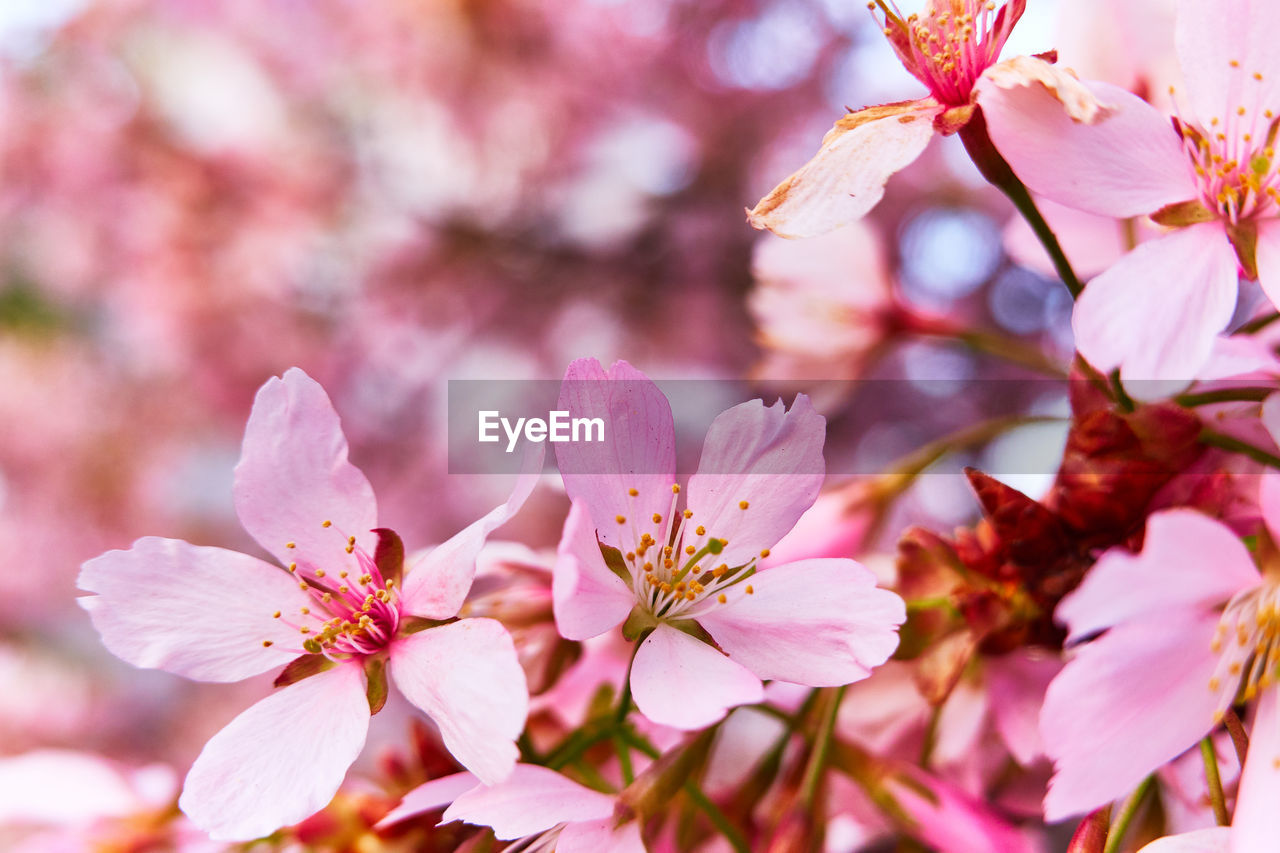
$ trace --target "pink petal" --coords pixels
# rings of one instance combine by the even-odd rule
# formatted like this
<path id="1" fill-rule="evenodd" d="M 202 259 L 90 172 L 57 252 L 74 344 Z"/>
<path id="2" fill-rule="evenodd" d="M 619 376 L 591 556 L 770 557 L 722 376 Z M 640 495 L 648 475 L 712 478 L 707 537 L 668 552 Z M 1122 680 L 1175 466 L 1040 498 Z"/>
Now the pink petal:
<path id="1" fill-rule="evenodd" d="M 646 848 L 641 837 L 640 828 L 636 821 L 629 821 L 620 826 L 615 826 L 616 820 L 611 817 L 601 820 L 570 824 L 561 832 L 556 845 L 556 853 L 646 853 Z"/>
<path id="2" fill-rule="evenodd" d="M 1135 555 L 1121 548 L 1112 548 L 1099 559 L 1079 587 L 1060 602 L 1054 617 L 1069 628 L 1068 642 L 1074 642 L 1104 629 L 1133 620 L 1158 616 L 1174 608 L 1207 609 L 1225 602 L 1238 591 L 1258 584 L 1259 576 L 1249 552 L 1230 528 L 1192 509 L 1171 509 L 1152 514 L 1148 519 L 1143 551 Z"/>
<path id="3" fill-rule="evenodd" d="M 470 772 L 460 772 L 430 780 L 409 791 L 403 797 L 399 805 L 381 819 L 377 824 L 378 828 L 389 826 L 409 818 L 444 809 L 462 794 L 475 788 L 480 784 L 478 779 Z"/>
<path id="4" fill-rule="evenodd" d="M 865 215 L 882 199 L 886 182 L 895 173 L 914 161 L 923 151 L 934 134 L 933 120 L 944 110 L 932 97 L 918 100 L 871 107 L 842 116 L 824 137 L 819 152 L 805 165 L 778 185 L 748 213 L 749 222 L 756 228 L 767 229 L 783 237 L 812 237 L 851 223 Z"/>
<path id="5" fill-rule="evenodd" d="M 286 565 L 296 561 L 301 571 L 321 568 L 333 574 L 344 568 L 358 572 L 355 559 L 345 551 L 349 535 L 371 554 L 377 539 L 369 532 L 377 526 L 376 504 L 371 486 L 361 471 L 348 462 L 348 446 L 337 415 L 324 389 L 299 368 L 290 368 L 282 378 L 271 378 L 258 390 L 246 429 L 240 461 L 236 468 L 234 492 L 236 511 L 244 527 L 265 549 Z"/>
<path id="6" fill-rule="evenodd" d="M 1039 719 L 1047 687 L 1062 668 L 1062 661 L 1055 655 L 1048 655 L 1028 648 L 1017 650 L 1006 655 L 986 657 L 985 676 L 996 728 L 1011 754 L 1020 765 L 1028 766 L 1045 751 L 1039 731 Z"/>
<path id="7" fill-rule="evenodd" d="M 825 467 L 822 450 L 825 439 L 825 419 L 814 410 L 808 397 L 801 393 L 787 411 L 780 399 L 767 408 L 760 399 L 740 404 L 718 415 L 707 432 L 697 473 L 689 479 L 688 506 L 693 514 L 690 524 L 704 526 L 708 535 L 730 543 L 714 561 L 734 566 L 749 562 L 781 539 L 815 501 L 824 479 Z"/>
<path id="8" fill-rule="evenodd" d="M 1216 335 L 1226 328 L 1235 307 L 1238 285 L 1236 256 L 1219 223 L 1205 223 L 1183 228 L 1139 246 L 1089 282 L 1075 307 L 1073 323 L 1078 351 L 1092 365 L 1105 373 L 1119 367 L 1124 380 L 1192 380 L 1210 357 Z"/>
<path id="9" fill-rule="evenodd" d="M 356 665 L 342 665 L 274 692 L 238 716 L 207 743 L 188 774 L 178 805 L 190 819 L 217 840 L 250 840 L 295 823 L 323 808 L 333 797 L 364 744 L 370 715 L 362 669 Z"/>
<path id="10" fill-rule="evenodd" d="M 1036 853 L 1040 848 L 990 807 L 968 795 L 962 790 L 917 768 L 908 766 L 902 769 L 901 776 L 888 776 L 885 788 L 915 824 L 917 837 L 932 849 L 949 853 Z"/>
<path id="11" fill-rule="evenodd" d="M 1086 84 L 1100 102 L 1110 108 L 1110 114 L 1092 125 L 1073 122 L 1060 102 L 1039 84 L 1008 89 L 990 85 L 980 86 L 980 100 L 990 135 L 997 148 L 1028 187 L 1054 201 L 1083 211 L 1119 218 L 1149 214 L 1169 204 L 1191 200 L 1198 197 L 1190 163 L 1168 118 L 1133 94 L 1106 83 L 1092 82 Z"/>
<path id="12" fill-rule="evenodd" d="M 761 680 L 745 668 L 708 645 L 668 625 L 660 624 L 642 643 L 635 656 L 630 679 L 633 696 L 640 711 L 653 722 L 685 730 L 699 729 L 719 721 L 731 707 L 764 701 Z"/>
<path id="13" fill-rule="evenodd" d="M 617 575 L 606 566 L 596 539 L 594 527 L 583 502 L 574 502 L 567 518 L 554 569 L 552 587 L 554 614 L 558 631 L 567 639 L 582 640 L 599 635 L 624 621 L 637 601 L 634 591 Z"/>
<path id="14" fill-rule="evenodd" d="M 885 662 L 898 646 L 897 627 L 905 621 L 905 604 L 896 593 L 876 587 L 875 575 L 855 561 L 846 559 L 812 559 L 778 566 L 758 573 L 745 582 L 753 587 L 753 594 L 744 594 L 746 583 L 731 587 L 729 602 L 695 617 L 730 657 L 762 679 L 780 679 L 812 686 L 831 686 L 851 683 L 869 676 L 872 668 Z"/>
<path id="15" fill-rule="evenodd" d="M 500 623 L 491 619 L 464 619 L 457 622 L 428 629 L 396 641 L 391 648 L 389 671 L 395 684 L 408 700 L 428 714 L 439 728 L 445 746 L 461 764 L 486 784 L 498 783 L 509 775 L 519 753 L 513 742 L 523 729 L 527 713 L 528 695 L 524 673 L 519 664 L 511 637 Z"/>
<path id="16" fill-rule="evenodd" d="M 1158 839 L 1142 847 L 1137 853 L 1227 853 L 1232 832 L 1231 828 L 1216 826 Z M 1240 848 L 1241 851 L 1256 849 L 1265 850 L 1266 846 L 1259 848 Z"/>
<path id="17" fill-rule="evenodd" d="M 571 501 L 584 501 L 591 517 L 598 525 L 599 540 L 616 548 L 624 544 L 615 517 L 622 517 L 641 524 L 656 512 L 666 518 L 670 510 L 676 463 L 674 425 L 669 404 L 664 394 L 642 373 L 623 360 L 615 362 L 606 372 L 596 359 L 579 359 L 567 367 L 557 407 L 570 412 L 572 417 L 602 418 L 605 422 L 604 441 L 557 443 L 556 450 L 558 465 Z M 633 488 L 639 493 L 635 498 L 628 494 Z"/>
<path id="18" fill-rule="evenodd" d="M 1280 27 L 1280 10 L 1271 0 L 1179 0 L 1175 23 L 1175 42 L 1191 110 L 1206 128 L 1214 118 L 1223 121 L 1240 106 L 1246 107 L 1246 121 L 1231 122 L 1246 129 L 1253 124 L 1259 139 L 1265 134 L 1268 122 L 1249 119 L 1256 114 L 1260 119 L 1264 110 L 1280 111 L 1280 58 L 1275 49 L 1274 34 Z"/>
<path id="19" fill-rule="evenodd" d="M 1274 306 L 1280 307 L 1280 219 L 1265 219 L 1258 223 L 1258 228 L 1255 257 L 1259 284 Z"/>
<path id="20" fill-rule="evenodd" d="M 1104 120 L 1112 115 L 1114 111 L 1110 104 L 1102 102 L 1097 95 L 1071 71 L 1037 57 L 1024 55 L 1013 57 L 990 66 L 982 73 L 975 88 L 978 102 L 984 104 L 992 88 L 1011 90 L 1033 88 L 1052 97 L 1073 122 L 1092 125 Z"/>
<path id="21" fill-rule="evenodd" d="M 444 813 L 444 821 L 461 820 L 474 825 L 491 827 L 497 839 L 508 840 L 521 838 L 550 829 L 560 823 L 603 819 L 612 816 L 615 798 L 583 786 L 548 768 L 535 765 L 517 764 L 506 781 L 489 787 L 477 787 L 458 797 Z"/>
<path id="22" fill-rule="evenodd" d="M 525 456 L 522 471 L 508 500 L 421 557 L 406 573 L 403 589 L 403 605 L 407 612 L 431 619 L 449 619 L 458 613 L 474 580 L 477 558 L 489 535 L 506 522 L 522 507 L 539 480 L 543 461 L 543 450 L 540 444 Z"/>
<path id="23" fill-rule="evenodd" d="M 1146 776 L 1190 747 L 1213 728 L 1220 693 L 1208 688 L 1219 656 L 1211 651 L 1219 614 L 1185 609 L 1171 609 L 1147 619 L 1126 622 L 1082 647 L 1048 687 L 1040 727 L 1047 754 L 1054 760 L 1055 770 L 1044 805 L 1046 819 L 1053 822 L 1092 810 L 1127 794 Z"/>
<path id="24" fill-rule="evenodd" d="M 285 664 L 298 655 L 299 635 L 273 616 L 276 611 L 296 612 L 311 601 L 287 572 L 255 558 L 220 548 L 194 546 L 179 540 L 147 537 L 137 540 L 130 550 L 112 550 L 83 564 L 78 581 L 80 588 L 98 595 L 78 598 L 110 652 L 135 666 L 161 669 L 201 681 L 234 682 Z"/>
<path id="25" fill-rule="evenodd" d="M 1280 835 L 1280 758 L 1280 695 L 1274 687 L 1261 692 L 1249 743 L 1249 747 L 1240 782 L 1232 825 L 1230 849 L 1235 853 L 1250 853 L 1274 848 L 1276 840 Z"/>
<path id="26" fill-rule="evenodd" d="M 1280 540 L 1280 473 L 1273 470 L 1265 470 L 1259 478 L 1259 507 L 1265 523 L 1273 538 Z"/>
<path id="27" fill-rule="evenodd" d="M 1037 207 L 1057 238 L 1077 274 L 1082 277 L 1091 277 L 1103 271 L 1126 253 L 1125 224 L 1113 217 L 1085 212 L 1041 198 L 1036 200 Z M 1003 235 L 1004 248 L 1015 262 L 1047 278 L 1056 277 L 1057 273 L 1044 247 L 1022 216 L 1013 216 L 1005 228 Z"/>

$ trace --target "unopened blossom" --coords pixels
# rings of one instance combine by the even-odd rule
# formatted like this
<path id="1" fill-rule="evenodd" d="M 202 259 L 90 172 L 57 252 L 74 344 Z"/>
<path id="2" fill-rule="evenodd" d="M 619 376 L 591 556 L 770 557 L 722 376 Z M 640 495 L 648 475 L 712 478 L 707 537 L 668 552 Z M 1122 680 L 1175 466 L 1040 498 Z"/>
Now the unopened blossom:
<path id="1" fill-rule="evenodd" d="M 1104 553 L 1077 590 L 1062 601 L 1056 613 L 1068 628 L 1068 644 L 1102 634 L 1079 645 L 1069 663 L 1048 687 L 1040 727 L 1047 754 L 1054 760 L 1055 770 L 1043 807 L 1051 822 L 1090 811 L 1126 794 L 1149 774 L 1181 754 L 1218 727 L 1226 710 L 1238 702 L 1257 702 L 1250 747 L 1241 775 L 1232 829 L 1232 851 L 1265 850 L 1280 828 L 1280 697 L 1275 686 L 1280 657 L 1280 566 L 1273 541 L 1280 539 L 1280 476 L 1269 472 L 1260 479 L 1263 522 L 1257 561 L 1233 530 L 1191 509 L 1168 509 L 1149 517 L 1143 550 L 1136 555 L 1119 548 Z M 1273 433 L 1280 432 L 1280 398 L 1273 398 L 1264 406 L 1264 419 Z"/>
<path id="2" fill-rule="evenodd" d="M 1236 307 L 1239 270 L 1258 281 L 1273 303 L 1280 305 L 1280 164 L 1274 150 L 1280 109 L 1280 58 L 1272 35 L 1280 21 L 1280 6 L 1244 0 L 1183 0 L 1179 6 L 1174 35 L 1186 89 L 1175 94 L 1182 107 L 1172 118 L 1122 88 L 1092 81 L 1087 87 L 1110 108 L 1110 116 L 1088 127 L 1071 121 L 1059 105 L 1034 87 L 1001 89 L 985 105 L 993 141 L 1021 179 L 1032 189 L 1061 204 L 1118 219 L 1146 215 L 1169 229 L 1159 238 L 1141 243 L 1089 282 L 1076 306 L 1073 321 L 1078 351 L 1103 372 L 1118 368 L 1125 379 L 1191 379 L 1210 356 L 1215 337 L 1226 329 Z"/>
<path id="3" fill-rule="evenodd" d="M 1095 121 L 1104 111 L 1073 76 L 1042 60 L 1023 56 L 998 63 L 999 54 L 1026 6 L 1026 0 L 1012 0 L 998 5 L 990 0 L 927 0 L 922 13 L 904 15 L 891 0 L 877 0 L 869 4 L 893 49 L 908 71 L 926 87 L 929 93 L 918 99 L 867 107 L 842 116 L 824 138 L 818 154 L 764 197 L 747 215 L 751 225 L 787 237 L 812 237 L 861 218 L 879 202 L 889 177 L 915 160 L 935 134 L 950 135 L 968 125 L 991 88 L 1027 85 L 1039 86 L 1077 121 Z"/>
<path id="4" fill-rule="evenodd" d="M 429 781 L 406 794 L 402 803 L 382 820 L 384 826 L 446 807 L 441 824 L 459 819 L 471 825 L 490 827 L 498 840 L 528 839 L 521 850 L 563 853 L 644 853 L 645 848 L 636 819 L 617 819 L 618 798 L 580 785 L 555 771 L 539 765 L 517 764 L 509 778 L 494 786 L 478 785 L 474 775 L 463 773 Z"/>
<path id="5" fill-rule="evenodd" d="M 244 527 L 282 566 L 228 550 L 155 537 L 140 538 L 129 550 L 112 551 L 83 564 L 79 587 L 96 595 L 79 598 L 110 651 L 136 666 L 161 669 L 201 681 L 233 682 L 282 666 L 277 691 L 242 713 L 209 741 L 187 775 L 179 805 L 194 822 L 219 840 L 251 839 L 306 818 L 330 801 L 363 746 L 369 721 L 386 699 L 389 675 L 406 698 L 436 721 L 446 748 L 483 781 L 498 782 L 512 771 L 528 705 L 525 681 L 509 634 L 492 619 L 455 619 L 474 576 L 476 555 L 489 532 L 508 519 L 526 499 L 537 477 L 526 473 L 508 501 L 421 558 L 403 575 L 403 547 L 394 532 L 378 527 L 375 497 L 363 473 L 348 461 L 348 447 L 336 413 L 322 387 L 296 367 L 261 386 L 248 422 L 234 488 L 236 510 Z"/>
<path id="6" fill-rule="evenodd" d="M 846 684 L 865 678 L 895 650 L 906 609 L 897 594 L 877 588 L 874 574 L 851 559 L 808 559 L 757 571 L 759 562 L 815 501 L 824 476 L 825 423 L 802 394 L 788 411 L 780 401 L 767 407 L 758 399 L 719 414 L 708 431 L 699 467 L 684 489 L 675 480 L 674 426 L 669 403 L 655 384 L 622 360 L 606 371 L 592 358 L 569 365 L 558 406 L 576 417 L 603 417 L 605 441 L 557 444 L 559 464 L 572 505 L 554 569 L 553 598 L 556 623 L 563 636 L 582 641 L 624 623 L 627 636 L 644 636 L 631 663 L 630 686 L 637 706 L 652 722 L 692 730 L 718 721 L 730 707 L 762 701 L 762 678 L 821 686 Z"/>

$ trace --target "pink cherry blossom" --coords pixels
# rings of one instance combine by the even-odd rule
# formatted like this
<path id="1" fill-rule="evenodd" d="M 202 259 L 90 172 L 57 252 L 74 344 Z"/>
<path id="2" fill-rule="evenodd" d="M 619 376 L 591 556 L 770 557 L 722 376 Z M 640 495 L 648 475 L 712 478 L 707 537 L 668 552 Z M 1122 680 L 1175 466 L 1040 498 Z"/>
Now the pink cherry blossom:
<path id="1" fill-rule="evenodd" d="M 1143 550 L 1137 555 L 1116 548 L 1102 556 L 1078 589 L 1062 600 L 1057 613 L 1069 630 L 1068 643 L 1102 634 L 1082 645 L 1048 689 L 1040 725 L 1046 749 L 1056 768 L 1044 805 L 1050 821 L 1089 811 L 1119 797 L 1215 729 L 1231 704 L 1257 700 L 1248 759 L 1242 769 L 1231 833 L 1232 851 L 1267 850 L 1280 827 L 1274 805 L 1280 794 L 1280 704 L 1274 676 L 1280 655 L 1280 583 L 1271 546 L 1259 549 L 1261 568 L 1232 529 L 1191 509 L 1170 509 L 1153 514 L 1148 520 Z M 1280 535 L 1280 476 L 1271 471 L 1261 477 L 1260 503 L 1267 536 Z M 1264 403 L 1263 420 L 1273 436 L 1280 435 L 1280 395 Z"/>
<path id="2" fill-rule="evenodd" d="M 498 840 L 533 839 L 529 850 L 555 850 L 559 853 L 644 853 L 645 849 L 637 822 L 633 820 L 618 821 L 615 817 L 616 797 L 587 788 L 548 768 L 536 765 L 518 764 L 507 780 L 492 786 L 477 785 L 475 777 L 464 773 L 432 780 L 406 794 L 402 804 L 384 818 L 382 825 L 389 825 L 417 815 L 437 810 L 447 804 L 442 823 L 458 820 L 474 825 L 491 827 Z"/>
<path id="3" fill-rule="evenodd" d="M 786 237 L 812 237 L 864 217 L 882 198 L 888 178 L 917 159 L 935 134 L 952 134 L 968 124 L 990 90 L 1033 84 L 1053 97 L 1076 121 L 1093 122 L 1104 111 L 1073 76 L 1040 59 L 1020 57 L 997 63 L 999 54 L 1026 6 L 1025 0 L 1011 0 L 998 6 L 991 0 L 927 0 L 922 14 L 903 15 L 892 1 L 878 0 L 871 7 L 880 9 L 883 32 L 906 69 L 929 89 L 927 95 L 919 99 L 868 107 L 843 115 L 825 136 L 818 154 L 764 197 L 747 215 L 752 226 Z"/>
<path id="4" fill-rule="evenodd" d="M 788 412 L 780 401 L 767 407 L 758 399 L 719 414 L 708 431 L 699 468 L 683 491 L 675 481 L 674 425 L 669 404 L 654 383 L 622 360 L 606 371 L 593 359 L 583 359 L 568 367 L 559 405 L 575 416 L 605 417 L 605 442 L 558 444 L 558 461 L 572 505 L 554 570 L 553 599 L 557 628 L 568 639 L 588 639 L 626 621 L 636 633 L 645 633 L 633 661 L 629 684 L 639 710 L 656 723 L 691 730 L 715 723 L 730 707 L 762 701 L 761 679 L 779 679 L 817 686 L 847 684 L 866 677 L 894 651 L 906 608 L 896 594 L 877 588 L 872 572 L 850 559 L 808 559 L 757 572 L 758 563 L 814 502 L 823 479 L 824 420 L 801 394 Z M 614 568 L 607 561 L 606 552 L 616 553 Z"/>
<path id="5" fill-rule="evenodd" d="M 243 554 L 154 537 L 139 539 L 130 550 L 112 551 L 83 564 L 80 588 L 97 595 L 79 598 L 110 651 L 136 666 L 158 668 L 197 680 L 231 682 L 289 664 L 277 683 L 282 687 L 241 714 L 208 742 L 187 777 L 179 805 L 195 823 L 220 840 L 249 840 L 305 818 L 329 802 L 364 744 L 369 719 L 385 699 L 388 674 L 408 700 L 435 720 L 447 749 L 479 778 L 494 783 L 511 772 L 527 707 L 525 680 L 508 632 L 492 619 L 455 619 L 474 575 L 476 555 L 489 532 L 507 520 L 525 502 L 537 475 L 525 473 L 508 501 L 418 560 L 401 582 L 403 547 L 393 532 L 378 528 L 374 492 L 360 470 L 351 464 L 338 417 L 322 387 L 296 367 L 262 385 L 253 404 L 235 480 L 235 506 L 245 529 L 288 570 Z"/>
<path id="6" fill-rule="evenodd" d="M 1273 303 L 1280 304 L 1280 203 L 1273 143 L 1280 104 L 1280 59 L 1268 35 L 1280 21 L 1275 5 L 1244 0 L 1181 0 L 1174 35 L 1186 88 L 1182 113 L 1172 118 L 1121 88 L 1105 83 L 1087 83 L 1089 90 L 1112 110 L 1108 118 L 1089 127 L 1072 121 L 1057 104 L 1036 87 L 1011 87 L 991 92 L 985 102 L 992 139 L 1022 180 L 1032 189 L 1061 204 L 1118 219 L 1146 215 L 1173 229 L 1157 239 L 1140 244 L 1089 283 L 1076 307 L 1073 323 L 1079 352 L 1096 367 L 1107 372 L 1118 367 L 1125 379 L 1190 379 L 1209 358 L 1215 338 L 1230 322 L 1237 299 L 1238 270 L 1257 278 Z"/>

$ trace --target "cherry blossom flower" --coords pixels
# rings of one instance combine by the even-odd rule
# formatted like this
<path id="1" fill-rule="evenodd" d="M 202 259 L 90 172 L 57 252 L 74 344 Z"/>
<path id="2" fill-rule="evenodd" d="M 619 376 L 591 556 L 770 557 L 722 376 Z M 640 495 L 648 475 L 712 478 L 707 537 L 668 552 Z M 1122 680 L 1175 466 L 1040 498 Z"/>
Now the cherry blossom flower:
<path id="1" fill-rule="evenodd" d="M 403 578 L 403 545 L 393 531 L 378 528 L 375 498 L 363 472 L 348 462 L 348 447 L 336 413 L 322 387 L 296 367 L 261 386 L 248 422 L 234 489 L 236 510 L 246 529 L 287 571 L 245 554 L 150 536 L 84 563 L 79 586 L 97 595 L 79 598 L 110 651 L 135 666 L 158 668 L 201 681 L 233 682 L 285 665 L 275 692 L 245 711 L 209 741 L 187 776 L 179 806 L 198 825 L 220 840 L 249 840 L 305 818 L 330 801 L 363 746 L 370 717 L 385 701 L 390 676 L 408 700 L 432 717 L 452 755 L 487 783 L 510 774 L 527 708 L 526 683 L 508 632 L 492 619 L 455 619 L 474 576 L 476 555 L 489 532 L 507 520 L 527 498 L 537 476 L 525 473 L 509 500 L 418 560 Z"/>
<path id="2" fill-rule="evenodd" d="M 588 639 L 626 621 L 625 634 L 644 637 L 634 656 L 629 683 L 638 708 L 654 723 L 692 730 L 718 721 L 730 707 L 762 701 L 761 679 L 778 679 L 816 686 L 841 685 L 865 678 L 894 651 L 906 608 L 897 594 L 876 588 L 874 574 L 850 559 L 807 559 L 757 572 L 757 564 L 813 503 L 823 480 L 825 421 L 801 394 L 788 412 L 780 401 L 767 407 L 758 399 L 719 414 L 707 433 L 699 469 L 688 481 L 686 508 L 679 507 L 685 493 L 675 481 L 674 425 L 668 400 L 650 380 L 624 361 L 606 371 L 592 358 L 569 365 L 558 406 L 574 416 L 605 417 L 605 442 L 557 444 L 559 464 L 572 503 L 553 575 L 553 602 L 557 626 L 566 639 Z"/>
<path id="3" fill-rule="evenodd" d="M 1133 94 L 1107 83 L 1089 82 L 1088 89 L 1111 108 L 1110 116 L 1090 127 L 1075 123 L 1038 88 L 1010 87 L 997 92 L 985 103 L 992 139 L 1021 179 L 1032 189 L 1057 202 L 1083 211 L 1120 218 L 1148 215 L 1171 230 L 1136 247 L 1087 284 L 1073 317 L 1077 348 L 1090 363 L 1104 372 L 1119 368 L 1124 379 L 1190 379 L 1209 358 L 1216 335 L 1226 329 L 1236 306 L 1239 269 L 1258 281 L 1273 303 L 1280 304 L 1280 167 L 1273 148 L 1280 109 L 1280 59 L 1267 34 L 1273 30 L 1275 6 L 1245 1 L 1183 0 L 1178 9 L 1174 36 L 1185 81 L 1185 111 L 1171 119 Z"/>
<path id="4" fill-rule="evenodd" d="M 1019 57 L 997 63 L 998 56 L 1026 5 L 1025 0 L 1014 0 L 998 5 L 990 0 L 927 0 L 923 13 L 904 16 L 894 3 L 876 0 L 869 7 L 883 14 L 883 31 L 905 68 L 929 89 L 927 95 L 919 99 L 868 107 L 843 115 L 824 138 L 818 154 L 764 197 L 747 215 L 752 226 L 786 237 L 810 237 L 846 225 L 862 217 L 880 201 L 888 178 L 917 159 L 936 132 L 948 136 L 969 124 L 989 90 L 1034 84 L 1046 92 L 1077 121 L 1092 122 L 1106 112 L 1074 77 L 1037 58 Z"/>
<path id="5" fill-rule="evenodd" d="M 474 775 L 462 773 L 429 781 L 408 793 L 401 804 L 382 820 L 384 826 L 439 809 L 447 804 L 442 823 L 458 820 L 474 825 L 491 827 L 498 840 L 532 839 L 524 850 L 554 850 L 558 853 L 642 853 L 646 850 L 636 820 L 616 820 L 617 797 L 584 787 L 547 767 L 518 763 L 509 778 L 494 786 L 477 785 Z"/>
<path id="6" fill-rule="evenodd" d="M 1137 853 L 1228 853 L 1231 834 L 1229 827 L 1212 827 L 1160 838 L 1141 848 Z"/>
<path id="7" fill-rule="evenodd" d="M 1233 850 L 1266 849 L 1280 827 L 1274 804 L 1280 793 L 1280 696 L 1274 688 L 1280 647 L 1280 576 L 1272 541 L 1280 535 L 1280 476 L 1269 472 L 1261 478 L 1261 506 L 1266 527 L 1258 550 L 1260 565 L 1232 529 L 1191 509 L 1167 509 L 1149 517 L 1143 550 L 1138 554 L 1115 548 L 1102 556 L 1078 589 L 1062 600 L 1056 613 L 1069 629 L 1069 644 L 1102 633 L 1083 645 L 1049 686 L 1041 719 L 1041 733 L 1056 770 L 1043 806 L 1050 821 L 1089 811 L 1125 794 L 1150 773 L 1181 754 L 1214 729 L 1232 704 L 1258 700 L 1251 743 L 1241 775 L 1233 826 Z M 1274 434 L 1280 431 L 1280 397 L 1273 397 L 1264 405 L 1264 420 Z"/>

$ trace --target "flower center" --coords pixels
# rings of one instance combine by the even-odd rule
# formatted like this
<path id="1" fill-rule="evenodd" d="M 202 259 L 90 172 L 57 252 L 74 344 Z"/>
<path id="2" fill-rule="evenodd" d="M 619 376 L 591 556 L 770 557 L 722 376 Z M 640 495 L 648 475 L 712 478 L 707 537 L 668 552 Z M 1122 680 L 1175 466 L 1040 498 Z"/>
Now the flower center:
<path id="1" fill-rule="evenodd" d="M 401 618 L 395 579 L 384 577 L 373 557 L 357 544 L 354 536 L 347 536 L 336 529 L 329 520 L 322 525 L 335 533 L 335 564 L 346 565 L 350 560 L 337 558 L 336 548 L 342 547 L 342 558 L 355 557 L 356 571 L 341 569 L 333 576 L 320 566 L 305 566 L 300 569 L 298 563 L 290 563 L 288 569 L 298 580 L 300 589 L 308 593 L 312 603 L 300 608 L 296 614 L 277 611 L 274 616 L 297 630 L 302 638 L 300 653 L 321 654 L 335 661 L 376 654 L 387 646 L 396 634 Z"/>
<path id="2" fill-rule="evenodd" d="M 623 554 L 635 594 L 647 611 L 657 619 L 678 619 L 696 606 L 713 602 L 723 604 L 728 600 L 724 590 L 749 578 L 756 570 L 757 557 L 735 567 L 716 560 L 729 540 L 713 537 L 705 527 L 695 522 L 693 509 L 677 510 L 680 486 L 673 483 L 671 503 L 667 515 L 656 513 L 646 519 L 619 515 L 614 521 L 629 530 L 633 546 Z M 638 491 L 630 488 L 628 495 L 630 506 L 634 507 Z M 749 502 L 738 501 L 738 511 L 749 512 Z M 745 592 L 753 595 L 754 589 L 747 584 Z M 767 548 L 758 555 L 763 558 L 769 555 Z"/>
<path id="3" fill-rule="evenodd" d="M 1221 657 L 1208 686 L 1214 692 L 1229 691 L 1229 698 L 1248 701 L 1255 697 L 1258 691 L 1274 684 L 1280 661 L 1280 584 L 1265 582 L 1260 586 L 1242 591 L 1231 599 L 1220 618 L 1211 649 Z"/>
<path id="4" fill-rule="evenodd" d="M 999 7 L 991 0 L 930 0 L 923 14 L 912 14 L 904 17 L 893 0 L 872 0 L 868 5 L 874 16 L 878 8 L 885 18 L 878 21 L 907 70 L 928 87 L 934 98 L 948 106 L 963 106 L 969 103 L 973 87 L 981 73 L 995 62 L 1021 12 L 1022 4 L 1015 3 L 1012 13 L 1008 3 Z"/>
<path id="5" fill-rule="evenodd" d="M 1202 201 L 1208 208 L 1233 224 L 1264 211 L 1280 201 L 1274 144 L 1280 119 L 1273 110 L 1262 106 L 1257 94 L 1263 79 L 1261 72 L 1248 73 L 1232 60 L 1230 76 L 1233 106 L 1222 116 L 1210 117 L 1208 129 L 1177 115 L 1172 121 L 1192 166 Z"/>

